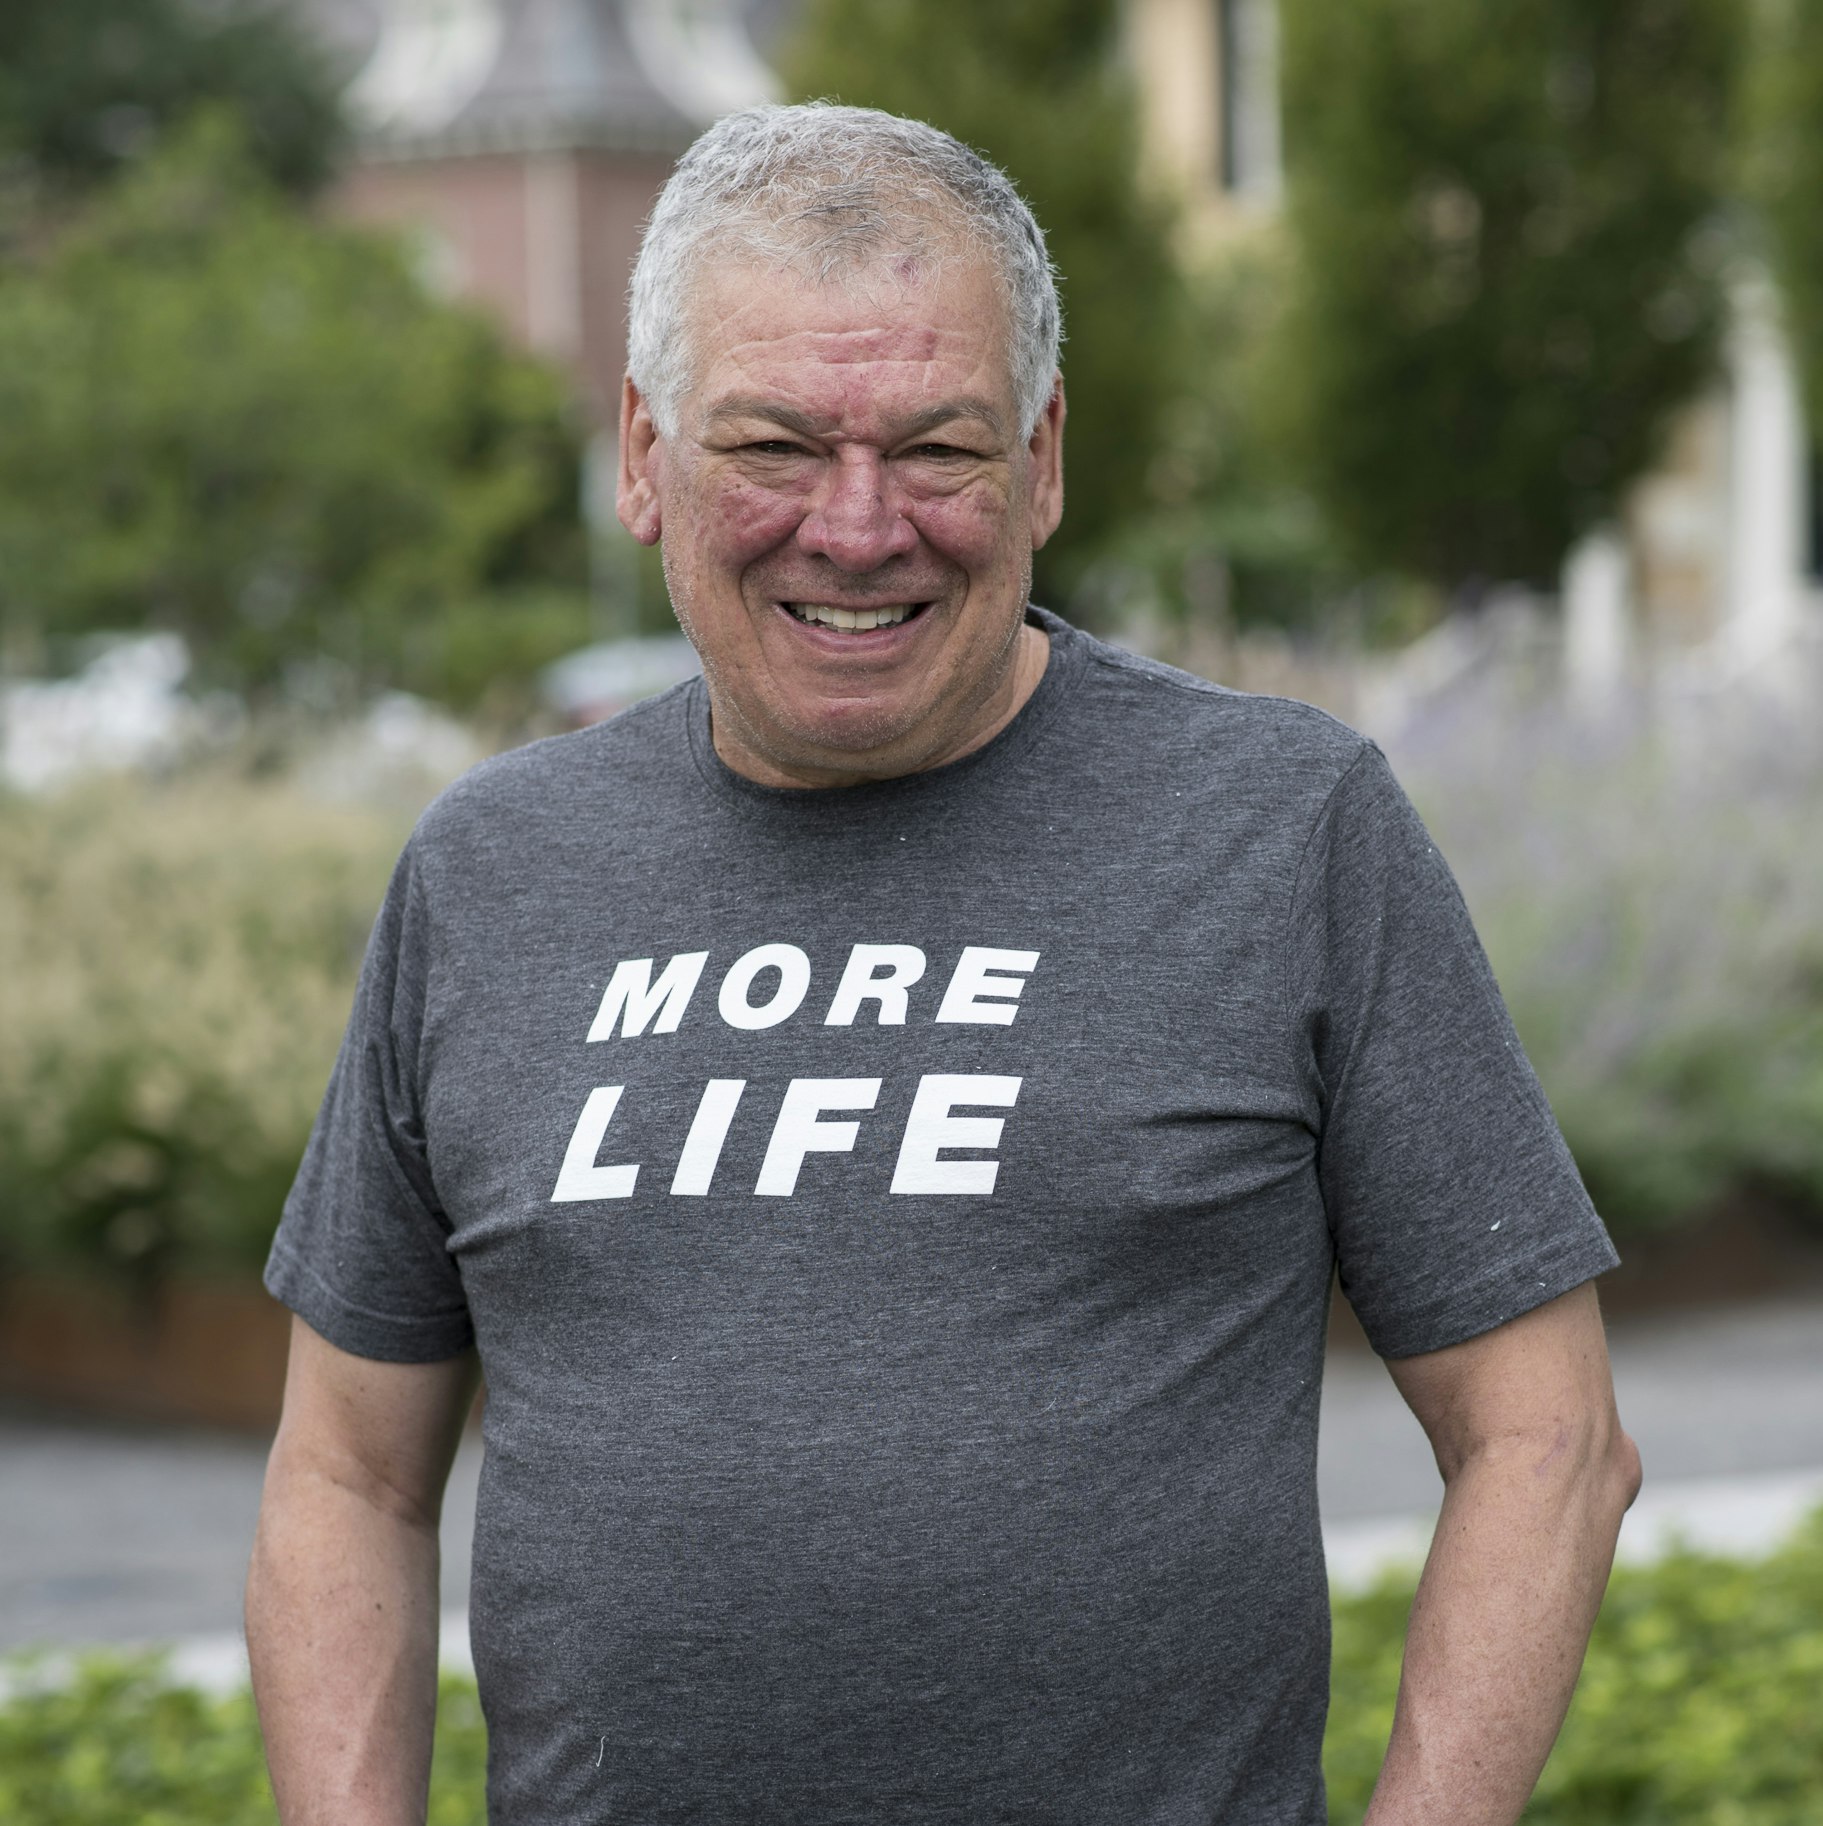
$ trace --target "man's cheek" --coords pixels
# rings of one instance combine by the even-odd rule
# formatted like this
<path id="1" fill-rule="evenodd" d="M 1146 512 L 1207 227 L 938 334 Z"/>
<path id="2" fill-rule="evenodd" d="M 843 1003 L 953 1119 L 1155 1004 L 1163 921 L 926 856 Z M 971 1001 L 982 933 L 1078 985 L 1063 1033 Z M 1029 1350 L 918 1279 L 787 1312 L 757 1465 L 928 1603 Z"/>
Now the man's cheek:
<path id="1" fill-rule="evenodd" d="M 738 563 L 773 549 L 789 538 L 805 515 L 805 503 L 795 495 L 781 490 L 745 486 L 722 491 L 698 519 L 703 545 L 718 560 Z"/>
<path id="2" fill-rule="evenodd" d="M 1008 506 L 1003 492 L 986 484 L 917 502 L 906 514 L 926 544 L 968 567 L 994 557 L 1003 546 L 1009 526 Z"/>

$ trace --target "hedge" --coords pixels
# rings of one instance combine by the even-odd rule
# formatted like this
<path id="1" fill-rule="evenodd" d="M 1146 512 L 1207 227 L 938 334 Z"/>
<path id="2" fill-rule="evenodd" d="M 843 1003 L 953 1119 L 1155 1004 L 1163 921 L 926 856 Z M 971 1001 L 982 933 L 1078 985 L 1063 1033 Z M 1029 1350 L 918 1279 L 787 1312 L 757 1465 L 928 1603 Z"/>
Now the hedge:
<path id="1" fill-rule="evenodd" d="M 4 1251 L 11 1262 L 158 1271 L 171 1266 L 252 1268 L 261 1263 L 338 1045 L 360 957 L 407 821 L 402 815 L 320 803 L 274 782 L 208 775 L 171 781 L 115 781 L 44 800 L 0 799 L 0 972 L 8 1002 L 0 1033 L 0 1180 L 8 1190 Z"/>
<path id="2" fill-rule="evenodd" d="M 1823 1224 L 1823 791 L 1823 724 L 1754 694 L 1657 703 L 1619 698 L 1597 717 L 1529 696 L 1510 676 L 1458 694 L 1407 729 L 1392 758 L 1458 875 L 1517 1024 L 1597 1206 L 1618 1236 L 1676 1227 L 1743 1193 Z"/>
<path id="3" fill-rule="evenodd" d="M 1821 1510 L 1769 1559 L 1746 1563 L 1689 1551 L 1615 1574 L 1568 1721 L 1525 1818 L 1530 1826 L 1815 1826 L 1823 1784 L 1823 1739 L 1816 1706 L 1823 1689 L 1823 1515 Z M 265 1783 L 252 1704 L 245 1692 L 217 1699 L 173 1686 L 154 1661 L 86 1660 L 68 1683 L 31 1683 L 0 1712 L 0 1817 L 44 1826 L 269 1826 L 276 1820 Z M 1358 1823 L 1368 1799 L 1390 1723 L 1411 1580 L 1408 1574 L 1336 1602 L 1333 1698 L 1325 1755 L 1332 1821 Z M 471 1681 L 443 1679 L 429 1826 L 484 1826 L 485 1732 Z"/>
<path id="4" fill-rule="evenodd" d="M 0 1818 L 40 1826 L 277 1826 L 250 1692 L 215 1697 L 171 1682 L 156 1658 L 95 1655 L 82 1659 L 72 1680 L 37 1682 L 29 1662 L 14 1668 L 22 1692 L 0 1711 Z M 428 1826 L 485 1826 L 486 1732 L 472 1680 L 443 1677 Z"/>
<path id="5" fill-rule="evenodd" d="M 1524 1818 L 1528 1826 L 1816 1826 L 1823 1797 L 1823 1738 L 1818 1709 L 1823 1687 L 1823 1511 L 1817 1512 L 1772 1557 L 1752 1563 L 1681 1550 L 1650 1566 L 1618 1569 L 1611 1582 L 1569 1717 Z M 1325 1749 L 1332 1822 L 1358 1822 L 1368 1800 L 1391 1722 L 1404 1620 L 1413 1587 L 1407 1576 L 1336 1605 L 1331 1718 Z"/>

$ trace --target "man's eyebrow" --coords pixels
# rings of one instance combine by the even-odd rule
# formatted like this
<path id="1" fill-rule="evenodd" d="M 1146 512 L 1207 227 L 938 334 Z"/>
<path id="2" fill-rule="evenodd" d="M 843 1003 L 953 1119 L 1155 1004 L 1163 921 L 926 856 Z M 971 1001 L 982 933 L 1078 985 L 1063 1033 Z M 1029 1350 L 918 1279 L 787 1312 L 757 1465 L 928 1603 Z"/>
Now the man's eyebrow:
<path id="1" fill-rule="evenodd" d="M 1004 435 L 1005 425 L 1001 414 L 987 401 L 974 396 L 967 396 L 957 400 L 946 402 L 917 415 L 901 427 L 900 435 L 904 439 L 913 439 L 956 420 L 972 420 L 983 424 L 998 437 Z"/>
<path id="2" fill-rule="evenodd" d="M 705 414 L 705 426 L 718 427 L 743 419 L 757 419 L 810 439 L 825 435 L 827 427 L 795 408 L 756 396 L 738 396 L 720 402 Z M 997 437 L 1005 436 L 1005 420 L 990 402 L 976 396 L 965 396 L 933 406 L 894 427 L 896 441 L 909 441 L 958 420 L 971 420 L 983 424 Z"/>
<path id="3" fill-rule="evenodd" d="M 766 401 L 756 396 L 738 396 L 721 402 L 706 413 L 704 423 L 711 428 L 742 419 L 759 419 L 783 429 L 808 437 L 820 436 L 819 427 L 809 415 L 779 403 Z"/>

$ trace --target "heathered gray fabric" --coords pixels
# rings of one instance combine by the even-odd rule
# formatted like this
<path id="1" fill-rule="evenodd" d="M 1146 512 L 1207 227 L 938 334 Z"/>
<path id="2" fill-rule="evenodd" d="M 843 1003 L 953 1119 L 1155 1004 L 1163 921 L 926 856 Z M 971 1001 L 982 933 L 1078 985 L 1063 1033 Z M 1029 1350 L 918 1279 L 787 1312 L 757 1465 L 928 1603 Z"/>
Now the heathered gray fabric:
<path id="1" fill-rule="evenodd" d="M 477 769 L 427 812 L 395 875 L 330 1092 L 272 1255 L 270 1286 L 334 1343 L 372 1357 L 423 1361 L 479 1343 L 489 1387 L 471 1633 L 491 1734 L 495 1826 L 622 1822 L 1318 1826 L 1329 1629 L 1314 1480 L 1323 1327 L 1332 1261 L 1382 1352 L 1417 1353 L 1470 1337 L 1599 1273 L 1615 1260 L 1518 1047 L 1452 881 L 1374 747 L 1307 706 L 1234 694 L 1109 649 L 1043 616 L 1054 645 L 1039 691 L 996 741 L 946 770 L 841 792 L 770 791 L 731 774 L 712 753 L 701 684 Z M 810 977 L 800 1006 L 773 1026 L 730 1025 L 720 991 L 735 962 L 757 946 L 798 947 Z M 706 1194 L 672 1189 L 685 1139 L 711 1080 L 744 1082 Z M 689 1002 L 600 1012 L 620 964 L 707 953 Z M 770 1142 L 790 1085 L 834 1079 L 795 1175 Z M 860 960 L 888 991 L 828 1018 L 855 945 L 917 948 Z M 758 1010 L 804 966 L 776 951 L 742 998 Z M 571 1137 L 606 1086 L 623 1087 L 599 1143 Z M 930 1126 L 938 1090 L 967 1128 Z"/>

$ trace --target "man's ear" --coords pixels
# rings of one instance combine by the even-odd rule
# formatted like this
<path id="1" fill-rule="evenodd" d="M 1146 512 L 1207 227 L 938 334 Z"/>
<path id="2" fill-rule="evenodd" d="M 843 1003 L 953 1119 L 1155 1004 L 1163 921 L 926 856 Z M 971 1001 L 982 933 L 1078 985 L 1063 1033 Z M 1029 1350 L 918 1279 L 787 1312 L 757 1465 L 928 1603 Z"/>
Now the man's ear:
<path id="1" fill-rule="evenodd" d="M 662 531 L 659 497 L 653 472 L 658 432 L 649 409 L 629 375 L 623 381 L 620 417 L 616 511 L 621 524 L 643 545 L 657 544 Z"/>
<path id="2" fill-rule="evenodd" d="M 1029 509 L 1032 550 L 1042 547 L 1059 526 L 1063 509 L 1062 445 L 1066 408 L 1061 372 L 1055 376 L 1052 394 L 1038 421 L 1028 447 L 1031 470 Z"/>

